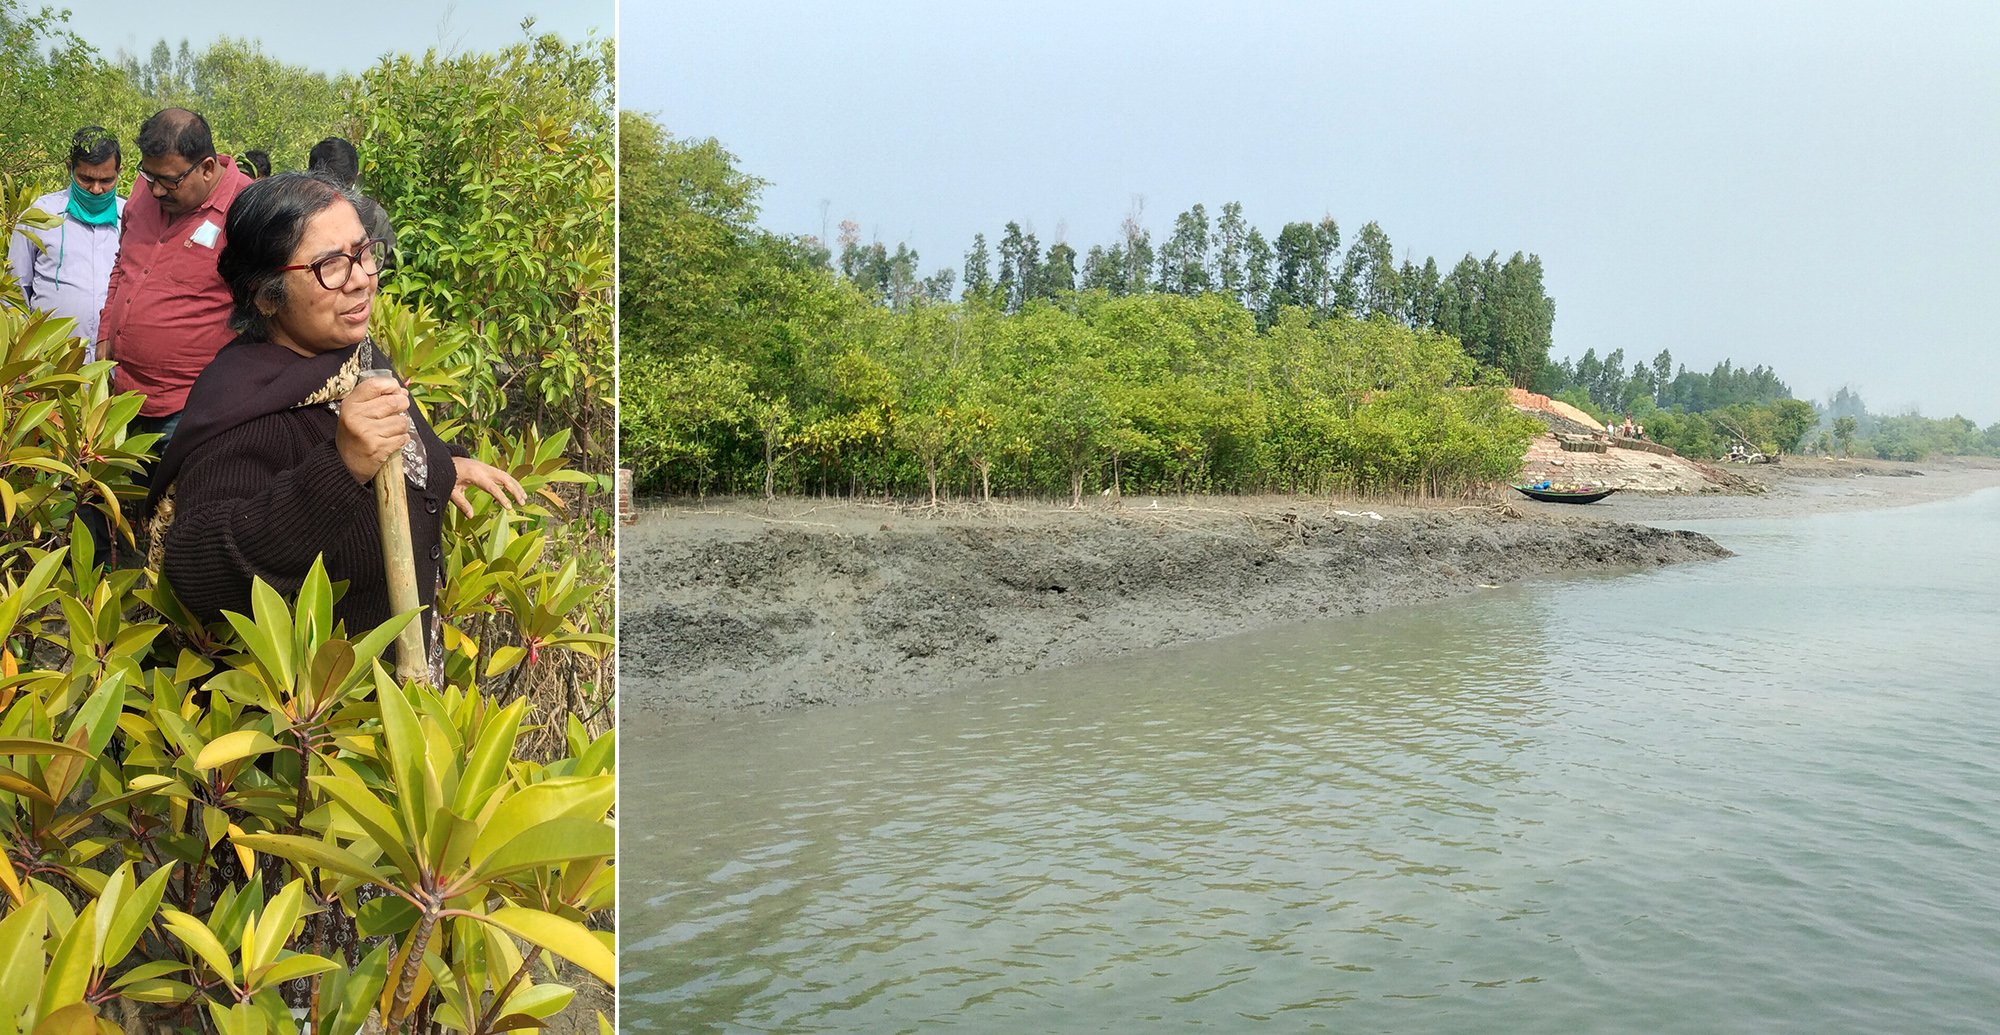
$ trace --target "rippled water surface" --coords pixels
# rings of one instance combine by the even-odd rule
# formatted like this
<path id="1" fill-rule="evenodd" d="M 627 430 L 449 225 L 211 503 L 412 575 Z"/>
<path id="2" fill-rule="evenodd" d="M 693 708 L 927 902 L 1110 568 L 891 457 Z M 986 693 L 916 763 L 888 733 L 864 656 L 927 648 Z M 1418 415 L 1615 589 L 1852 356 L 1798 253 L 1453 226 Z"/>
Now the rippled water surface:
<path id="1" fill-rule="evenodd" d="M 621 770 L 623 1026 L 663 1032 L 1484 1031 L 1785 1032 L 2000 1031 L 2000 635 L 2000 492 L 1950 504 L 1782 521 L 1691 524 L 1739 552 L 1734 560 L 1493 591 L 1465 600 L 1094 664 L 938 698 L 631 735 Z"/>

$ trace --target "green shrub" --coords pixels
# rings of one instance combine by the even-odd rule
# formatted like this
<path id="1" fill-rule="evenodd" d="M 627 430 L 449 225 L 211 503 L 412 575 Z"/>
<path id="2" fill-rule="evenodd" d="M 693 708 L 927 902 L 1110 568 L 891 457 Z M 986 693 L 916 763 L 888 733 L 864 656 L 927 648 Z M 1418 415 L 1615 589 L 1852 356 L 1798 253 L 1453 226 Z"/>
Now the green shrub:
<path id="1" fill-rule="evenodd" d="M 83 344 L 64 319 L 0 311 L 0 416 L 17 446 L 0 465 L 7 534 L 0 555 L 0 832 L 6 847 L 0 941 L 0 1032 L 179 1027 L 230 1033 L 296 1032 L 291 1006 L 307 1005 L 314 1032 L 354 1033 L 373 1012 L 396 1030 L 495 1032 L 531 1025 L 566 1006 L 574 993 L 548 962 L 557 957 L 615 984 L 611 935 L 590 930 L 613 903 L 612 734 L 591 737 L 572 715 L 560 748 L 531 761 L 520 740 L 529 700 L 495 694 L 514 670 L 562 654 L 600 655 L 610 638 L 577 627 L 582 601 L 574 559 L 554 571 L 541 564 L 549 511 L 533 506 L 512 515 L 490 505 L 449 525 L 451 588 L 438 602 L 451 627 L 447 685 L 396 684 L 377 659 L 412 614 L 373 630 L 345 630 L 330 619 L 335 590 L 317 566 L 292 603 L 258 582 L 253 613 L 205 625 L 190 618 L 154 571 L 101 565 L 75 513 L 135 493 L 130 477 L 152 436 L 126 436 L 139 396 L 109 396 L 107 363 L 81 364 Z M 561 473 L 541 454 L 512 468 L 536 492 Z"/>
<path id="2" fill-rule="evenodd" d="M 614 422 L 612 213 L 615 182 L 610 94 L 615 53 L 609 40 L 570 44 L 543 34 L 491 54 L 392 56 L 362 75 L 350 103 L 367 189 L 396 218 L 403 261 L 389 291 L 427 305 L 444 325 L 463 328 L 462 346 L 478 355 L 470 370 L 474 411 L 507 415 L 515 423 L 568 428 L 575 439 L 577 461 L 602 472 L 610 455 Z"/>
<path id="3" fill-rule="evenodd" d="M 29 14 L 14 0 L 0 0 L 0 176 L 48 189 L 61 183 L 60 165 L 67 156 L 73 133 L 82 126 L 97 123 L 116 128 L 119 113 L 130 113 L 129 91 L 121 74 L 100 60 L 89 45 L 65 27 L 66 13 L 47 8 Z M 128 128 L 136 135 L 137 121 Z"/>
<path id="4" fill-rule="evenodd" d="M 835 276 L 821 242 L 775 236 L 754 226 L 759 180 L 741 172 L 717 141 L 675 139 L 647 117 L 621 112 L 622 451 L 644 486 L 682 493 L 796 492 L 986 498 L 995 491 L 1068 498 L 1099 492 L 1357 491 L 1426 494 L 1459 493 L 1510 475 L 1520 461 L 1528 427 L 1488 388 L 1505 377 L 1472 361 L 1455 338 L 1382 316 L 1363 320 L 1288 307 L 1257 314 L 1229 294 L 1039 290 L 1004 306 L 979 292 L 961 304 L 900 294 L 889 305 L 873 279 L 865 285 Z"/>
<path id="5" fill-rule="evenodd" d="M 492 1032 L 539 1027 L 568 1009 L 584 973 L 615 983 L 609 920 L 616 887 L 608 815 L 615 762 L 608 663 L 611 627 L 609 137 L 560 131 L 506 99 L 479 129 L 485 147 L 579 143 L 470 180 L 451 215 L 499 238 L 480 281 L 456 278 L 469 238 L 434 252 L 431 218 L 415 199 L 395 213 L 420 228 L 404 264 L 414 274 L 382 295 L 371 327 L 440 431 L 517 477 L 533 498 L 511 511 L 476 493 L 473 516 L 448 516 L 439 609 L 447 652 L 445 685 L 395 684 L 376 660 L 408 615 L 375 630 L 341 629 L 328 620 L 334 588 L 319 571 L 292 602 L 260 586 L 253 613 L 206 625 L 191 618 L 153 571 L 105 564 L 75 523 L 82 507 L 106 513 L 125 552 L 140 545 L 121 511 L 153 437 L 125 435 L 140 397 L 110 395 L 107 363 L 85 364 L 68 322 L 17 309 L 0 312 L 0 424 L 10 441 L 0 480 L 0 837 L 7 847 L 0 912 L 0 1032 L 163 1030 L 296 1033 L 300 1009 L 314 1032 L 348 1035 L 374 1016 L 394 1030 Z M 370 113 L 407 112 L 431 89 L 431 64 L 385 62 L 365 78 Z M 516 48 L 515 85 L 551 91 L 568 81 L 585 107 L 606 105 L 602 78 L 537 80 L 522 69 L 540 60 L 563 66 L 567 50 L 545 38 Z M 39 222 L 26 182 L 3 180 L 0 238 Z M 63 67 L 34 82 L 117 81 L 74 40 Z M 308 114 L 280 117 L 280 128 L 304 141 L 335 131 Z M 66 140 L 77 119 L 60 111 L 36 132 Z M 9 69 L 0 104 L 24 95 Z M 151 112 L 127 82 L 121 104 Z M 499 215 L 530 199 L 535 218 Z M 558 190 L 552 164 L 575 163 Z M 480 112 L 436 110 L 469 123 Z M 455 140 L 448 117 L 430 130 Z M 11 47 L 19 23 L 0 19 Z M 20 293 L 0 275 L 0 299 Z"/>

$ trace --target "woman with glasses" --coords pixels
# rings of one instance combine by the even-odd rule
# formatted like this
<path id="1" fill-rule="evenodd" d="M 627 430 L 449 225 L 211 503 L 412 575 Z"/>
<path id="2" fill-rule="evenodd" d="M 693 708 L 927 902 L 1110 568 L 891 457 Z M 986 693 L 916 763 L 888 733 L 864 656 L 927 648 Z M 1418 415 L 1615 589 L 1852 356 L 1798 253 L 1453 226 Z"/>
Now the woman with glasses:
<path id="1" fill-rule="evenodd" d="M 504 502 L 526 502 L 516 480 L 437 438 L 367 333 L 382 261 L 382 242 L 367 238 L 351 190 L 322 173 L 284 173 L 245 187 L 229 211 L 218 269 L 233 298 L 232 326 L 239 332 L 196 380 L 149 497 L 155 565 L 187 609 L 211 621 L 227 610 L 250 614 L 253 577 L 288 595 L 297 591 L 315 559 L 323 556 L 330 579 L 349 583 L 333 613 L 355 637 L 392 617 L 371 480 L 392 454 L 401 451 L 421 602 L 430 605 L 438 584 L 443 506 L 450 502 L 471 513 L 465 490 L 474 485 Z M 437 673 L 437 636 L 427 620 L 423 626 Z"/>

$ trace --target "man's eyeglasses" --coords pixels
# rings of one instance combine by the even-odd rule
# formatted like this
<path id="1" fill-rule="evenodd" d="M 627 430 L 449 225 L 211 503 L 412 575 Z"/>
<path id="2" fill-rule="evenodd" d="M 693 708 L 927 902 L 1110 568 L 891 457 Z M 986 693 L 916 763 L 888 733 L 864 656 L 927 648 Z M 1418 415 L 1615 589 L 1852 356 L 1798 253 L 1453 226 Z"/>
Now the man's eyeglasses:
<path id="1" fill-rule="evenodd" d="M 157 185 L 169 192 L 176 190 L 199 166 L 190 166 L 190 168 L 177 176 L 168 177 L 155 175 L 142 167 L 138 169 L 138 175 L 149 183 Z"/>
<path id="2" fill-rule="evenodd" d="M 338 290 L 347 283 L 354 268 L 358 266 L 364 275 L 373 276 L 379 274 L 386 258 L 387 248 L 385 239 L 369 239 L 356 252 L 330 255 L 309 264 L 299 264 L 280 267 L 280 271 L 311 270 L 319 284 L 326 290 Z"/>

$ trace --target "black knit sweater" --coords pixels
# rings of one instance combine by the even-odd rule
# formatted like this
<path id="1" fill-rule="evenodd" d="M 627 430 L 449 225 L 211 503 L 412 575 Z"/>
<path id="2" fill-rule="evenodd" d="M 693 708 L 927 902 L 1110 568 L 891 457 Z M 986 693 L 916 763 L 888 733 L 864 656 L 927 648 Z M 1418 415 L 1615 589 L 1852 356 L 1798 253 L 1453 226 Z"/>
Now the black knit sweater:
<path id="1" fill-rule="evenodd" d="M 190 452 L 175 481 L 175 512 L 164 546 L 163 571 L 181 602 L 205 620 L 216 620 L 224 610 L 250 615 L 252 578 L 260 578 L 287 597 L 297 593 L 315 558 L 323 554 L 330 579 L 349 583 L 346 594 L 334 607 L 334 619 L 345 622 L 349 638 L 358 637 L 391 617 L 374 490 L 353 477 L 335 448 L 336 415 L 323 404 L 268 414 L 223 432 Z M 418 424 L 429 466 L 427 489 L 406 486 L 420 600 L 430 606 L 437 588 L 442 520 L 456 477 L 453 455 L 464 452 L 447 446 L 420 420 Z"/>

